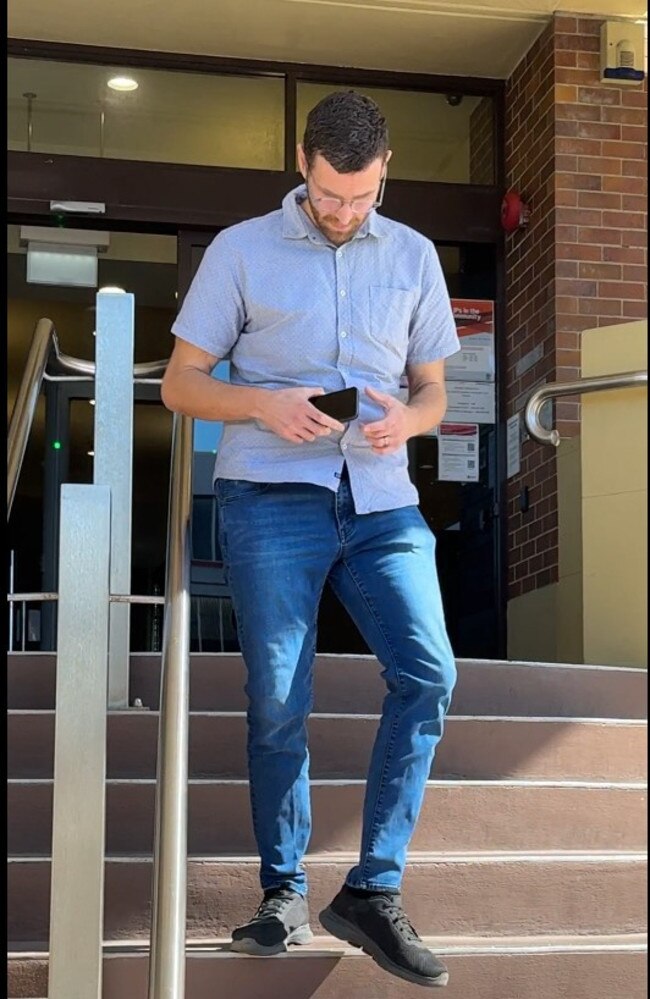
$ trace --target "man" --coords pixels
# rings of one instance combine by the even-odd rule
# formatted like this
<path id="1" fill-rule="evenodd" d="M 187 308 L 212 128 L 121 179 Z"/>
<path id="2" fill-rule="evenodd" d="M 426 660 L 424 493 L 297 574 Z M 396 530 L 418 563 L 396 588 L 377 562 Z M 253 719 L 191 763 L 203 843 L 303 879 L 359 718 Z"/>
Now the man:
<path id="1" fill-rule="evenodd" d="M 434 557 L 434 540 L 417 507 L 417 493 L 408 476 L 406 440 L 438 426 L 445 413 L 444 358 L 460 349 L 439 260 L 432 243 L 414 230 L 375 214 L 381 202 L 390 154 L 385 120 L 375 102 L 350 90 L 329 95 L 310 112 L 298 158 L 305 184 L 287 194 L 280 209 L 222 231 L 207 250 L 173 328 L 177 341 L 162 385 L 163 400 L 170 409 L 225 424 L 215 471 L 221 540 L 247 673 L 250 796 L 264 898 L 252 921 L 234 931 L 232 949 L 254 955 L 274 954 L 310 940 L 306 873 L 302 865 L 311 830 L 306 722 L 311 706 L 317 611 L 323 587 L 328 580 L 382 665 L 388 691 L 368 773 L 360 857 L 337 896 L 319 917 L 323 926 L 340 939 L 364 948 L 387 972 L 428 987 L 447 984 L 447 970 L 424 945 L 402 911 L 400 891 L 406 856 L 455 681 L 455 665 L 445 628 Z M 345 425 L 319 411 L 309 398 L 353 386 L 361 393 L 359 418 Z M 212 380 L 209 372 L 225 356 L 231 357 L 231 384 Z M 400 378 L 406 369 L 409 391 L 407 404 L 398 399 Z"/>

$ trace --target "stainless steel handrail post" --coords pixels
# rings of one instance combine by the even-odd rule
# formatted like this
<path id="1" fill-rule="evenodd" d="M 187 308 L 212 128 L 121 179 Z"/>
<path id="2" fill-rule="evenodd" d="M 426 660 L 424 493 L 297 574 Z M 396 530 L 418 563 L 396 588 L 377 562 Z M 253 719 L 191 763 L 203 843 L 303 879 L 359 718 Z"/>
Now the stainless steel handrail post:
<path id="1" fill-rule="evenodd" d="M 638 370 L 625 373 L 587 378 L 568 382 L 555 382 L 542 386 L 531 395 L 525 407 L 524 418 L 528 433 L 537 442 L 558 447 L 560 443 L 560 436 L 557 429 L 547 429 L 542 426 L 540 420 L 540 412 L 543 405 L 550 399 L 600 391 L 636 387 L 647 385 L 647 371 Z"/>
<path id="2" fill-rule="evenodd" d="M 62 484 L 61 492 L 59 636 L 56 677 L 56 697 L 48 997 L 52 999 L 101 999 L 104 901 L 105 795 L 107 711 L 107 662 L 109 631 L 109 569 L 111 502 L 110 488 L 99 485 Z"/>
<path id="3" fill-rule="evenodd" d="M 42 317 L 35 326 L 25 368 L 8 428 L 7 484 L 7 520 L 10 515 L 17 483 L 25 453 L 37 405 L 42 382 L 52 345 L 54 326 L 51 320 Z"/>
<path id="4" fill-rule="evenodd" d="M 8 638 L 9 652 L 13 651 L 14 619 L 14 607 L 10 602 L 9 607 L 9 619 Z M 14 591 L 15 577 L 15 551 L 11 549 L 10 556 L 10 567 L 9 590 L 9 595 L 13 595 Z"/>
<path id="5" fill-rule="evenodd" d="M 187 792 L 189 725 L 190 552 L 189 539 L 192 493 L 193 421 L 185 416 L 175 415 L 173 428 L 167 554 L 158 748 L 151 938 L 148 999 L 183 999 L 185 992 L 185 959 L 187 856 Z"/>
<path id="6" fill-rule="evenodd" d="M 135 303 L 133 294 L 99 293 L 96 297 L 96 338 L 93 483 L 111 487 L 110 581 L 111 592 L 129 594 L 131 585 L 132 505 L 134 414 L 133 374 L 135 334 Z M 108 709 L 120 709 L 129 707 L 130 635 L 130 605 L 112 605 L 110 614 Z"/>

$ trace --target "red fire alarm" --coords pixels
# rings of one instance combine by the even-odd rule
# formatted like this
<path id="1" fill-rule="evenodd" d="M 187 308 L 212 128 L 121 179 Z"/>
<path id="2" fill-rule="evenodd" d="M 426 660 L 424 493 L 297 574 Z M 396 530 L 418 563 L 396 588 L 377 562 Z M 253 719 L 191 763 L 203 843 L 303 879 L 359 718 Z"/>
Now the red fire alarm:
<path id="1" fill-rule="evenodd" d="M 502 202 L 501 211 L 501 223 L 506 233 L 511 234 L 517 231 L 528 226 L 530 217 L 530 212 L 529 208 L 523 201 L 519 194 L 514 191 L 510 191 L 505 194 Z"/>

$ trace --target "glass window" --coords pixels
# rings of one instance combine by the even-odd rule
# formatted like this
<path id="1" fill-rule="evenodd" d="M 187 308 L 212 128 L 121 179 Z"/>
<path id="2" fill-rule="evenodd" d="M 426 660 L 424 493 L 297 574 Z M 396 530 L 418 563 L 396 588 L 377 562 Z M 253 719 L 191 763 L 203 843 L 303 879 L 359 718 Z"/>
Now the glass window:
<path id="1" fill-rule="evenodd" d="M 284 82 L 282 77 L 254 77 L 189 73 L 152 69 L 101 66 L 34 59 L 12 58 L 8 59 L 8 149 L 109 158 L 258 169 L 284 170 Z"/>
<path id="2" fill-rule="evenodd" d="M 457 183 L 490 184 L 494 183 L 494 111 L 492 98 L 400 90 L 359 87 L 355 88 L 375 100 L 386 116 L 393 155 L 390 164 L 390 177 L 395 179 Z M 322 97 L 336 90 L 350 89 L 327 84 L 299 83 L 297 98 L 297 137 L 302 139 L 308 112 Z"/>

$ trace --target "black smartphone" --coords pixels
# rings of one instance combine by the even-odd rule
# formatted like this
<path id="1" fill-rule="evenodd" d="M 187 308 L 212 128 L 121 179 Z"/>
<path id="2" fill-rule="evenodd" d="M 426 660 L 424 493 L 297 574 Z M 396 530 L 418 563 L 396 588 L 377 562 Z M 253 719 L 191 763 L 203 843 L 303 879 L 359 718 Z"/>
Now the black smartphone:
<path id="1" fill-rule="evenodd" d="M 356 387 L 346 389 L 318 396 L 310 397 L 310 402 L 320 411 L 340 422 L 349 422 L 357 418 L 358 412 L 358 405 L 359 395 Z"/>

